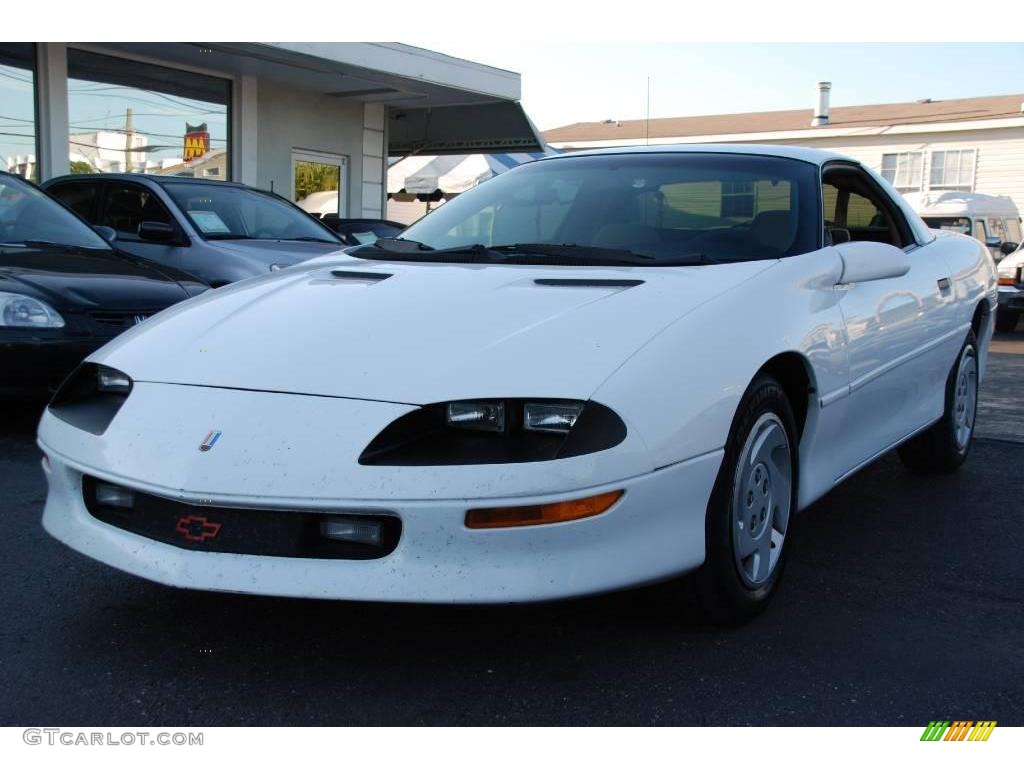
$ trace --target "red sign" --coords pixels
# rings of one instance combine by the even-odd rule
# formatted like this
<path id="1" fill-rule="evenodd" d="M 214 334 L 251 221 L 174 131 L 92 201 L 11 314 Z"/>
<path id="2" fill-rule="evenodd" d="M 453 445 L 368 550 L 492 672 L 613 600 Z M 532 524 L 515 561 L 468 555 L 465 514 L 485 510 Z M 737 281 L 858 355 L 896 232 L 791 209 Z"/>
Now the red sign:
<path id="1" fill-rule="evenodd" d="M 203 156 L 209 151 L 210 145 L 210 138 L 206 122 L 197 126 L 193 126 L 186 123 L 186 130 L 184 137 L 183 159 L 187 161 L 199 158 Z"/>

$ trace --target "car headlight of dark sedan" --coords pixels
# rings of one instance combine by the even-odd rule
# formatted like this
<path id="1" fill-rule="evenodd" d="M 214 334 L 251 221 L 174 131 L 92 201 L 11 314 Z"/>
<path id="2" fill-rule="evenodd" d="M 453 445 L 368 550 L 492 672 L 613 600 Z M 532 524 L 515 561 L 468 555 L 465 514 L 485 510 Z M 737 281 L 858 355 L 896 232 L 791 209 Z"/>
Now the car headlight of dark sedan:
<path id="1" fill-rule="evenodd" d="M 519 398 L 462 400 L 424 406 L 401 417 L 385 428 L 362 453 L 358 461 L 363 465 L 426 466 L 536 462 L 572 457 L 609 449 L 622 442 L 626 435 L 626 427 L 620 417 L 604 405 L 591 401 Z"/>
<path id="2" fill-rule="evenodd" d="M 30 296 L 14 293 L 0 291 L 0 327 L 37 329 L 42 328 L 61 328 L 65 326 L 65 321 L 55 309 L 45 302 Z"/>
<path id="3" fill-rule="evenodd" d="M 102 435 L 133 389 L 133 381 L 127 374 L 107 366 L 84 362 L 59 387 L 48 408 L 53 415 L 74 426 L 96 435 Z"/>

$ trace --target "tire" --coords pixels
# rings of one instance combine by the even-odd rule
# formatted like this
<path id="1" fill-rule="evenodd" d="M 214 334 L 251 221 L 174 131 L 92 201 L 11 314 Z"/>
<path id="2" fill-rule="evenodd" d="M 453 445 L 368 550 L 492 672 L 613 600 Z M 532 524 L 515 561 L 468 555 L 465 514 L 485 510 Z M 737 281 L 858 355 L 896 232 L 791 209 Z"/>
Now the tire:
<path id="1" fill-rule="evenodd" d="M 1015 330 L 1020 318 L 1020 312 L 1011 310 L 999 309 L 996 314 L 995 327 L 996 331 L 1002 333 L 1009 333 Z"/>
<path id="2" fill-rule="evenodd" d="M 734 625 L 748 621 L 764 610 L 777 589 L 790 550 L 795 513 L 798 471 L 796 426 L 792 408 L 779 382 L 771 376 L 760 375 L 749 386 L 738 407 L 725 448 L 723 460 L 708 506 L 706 518 L 706 561 L 693 576 L 698 604 L 706 618 L 717 624 Z"/>
<path id="3" fill-rule="evenodd" d="M 966 460 L 972 442 L 977 408 L 977 340 L 971 330 L 947 378 L 945 396 L 945 407 L 942 417 L 929 429 L 900 446 L 898 452 L 901 459 L 906 466 L 914 471 L 930 474 L 947 474 L 956 470 Z"/>

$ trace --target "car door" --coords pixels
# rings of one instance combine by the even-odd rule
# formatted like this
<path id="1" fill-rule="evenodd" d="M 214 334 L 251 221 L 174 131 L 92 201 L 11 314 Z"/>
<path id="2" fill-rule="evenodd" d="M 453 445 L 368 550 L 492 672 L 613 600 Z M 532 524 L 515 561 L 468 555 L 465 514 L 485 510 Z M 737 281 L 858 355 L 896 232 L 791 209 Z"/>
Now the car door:
<path id="1" fill-rule="evenodd" d="M 117 246 L 122 250 L 145 259 L 176 268 L 182 268 L 183 257 L 189 246 L 189 242 L 183 231 L 155 192 L 141 184 L 117 180 L 111 180 L 103 182 L 104 192 L 99 203 L 98 224 L 110 227 L 117 232 Z M 142 238 L 139 233 L 142 222 L 152 222 L 172 227 L 173 233 L 168 239 L 160 241 Z"/>
<path id="2" fill-rule="evenodd" d="M 876 248 L 880 257 L 894 257 L 893 245 L 908 255 L 911 268 L 904 276 L 836 286 L 846 328 L 849 369 L 849 388 L 837 466 L 850 471 L 931 422 L 942 413 L 946 377 L 949 363 L 943 341 L 957 325 L 950 271 L 942 256 L 926 245 L 918 243 L 902 211 L 875 178 L 853 163 L 827 165 L 823 177 L 823 200 L 827 230 L 842 255 L 844 241 L 861 244 L 858 248 Z"/>

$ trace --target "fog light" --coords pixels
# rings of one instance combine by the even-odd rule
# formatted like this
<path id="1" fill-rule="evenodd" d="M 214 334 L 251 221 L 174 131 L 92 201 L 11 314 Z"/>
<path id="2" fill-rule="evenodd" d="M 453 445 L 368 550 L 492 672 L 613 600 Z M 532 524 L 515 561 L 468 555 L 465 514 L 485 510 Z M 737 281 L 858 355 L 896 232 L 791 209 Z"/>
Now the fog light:
<path id="1" fill-rule="evenodd" d="M 322 536 L 329 539 L 367 545 L 380 546 L 382 542 L 382 527 L 380 523 L 372 521 L 366 521 L 353 518 L 337 517 L 329 517 L 320 522 L 320 531 Z"/>
<path id="2" fill-rule="evenodd" d="M 505 425 L 505 412 L 504 401 L 460 401 L 448 403 L 447 407 L 446 418 L 449 425 L 457 427 L 487 431 L 500 432 L 504 431 Z"/>
<path id="3" fill-rule="evenodd" d="M 598 515 L 609 509 L 623 495 L 623 491 L 617 490 L 581 499 L 536 505 L 474 509 L 467 512 L 465 521 L 466 527 L 477 529 L 528 526 L 570 521 Z"/>
<path id="4" fill-rule="evenodd" d="M 95 487 L 95 498 L 97 503 L 102 506 L 107 506 L 131 509 L 134 504 L 134 493 L 130 489 L 110 484 L 102 483 L 97 483 Z"/>

